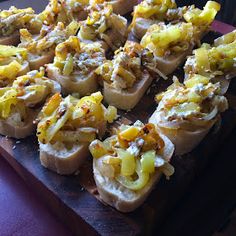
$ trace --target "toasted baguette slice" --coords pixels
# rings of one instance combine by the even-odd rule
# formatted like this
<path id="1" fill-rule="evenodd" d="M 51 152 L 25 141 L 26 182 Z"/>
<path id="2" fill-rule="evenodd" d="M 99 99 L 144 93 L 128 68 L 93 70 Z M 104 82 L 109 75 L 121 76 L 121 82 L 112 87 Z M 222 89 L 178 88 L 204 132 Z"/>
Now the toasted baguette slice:
<path id="1" fill-rule="evenodd" d="M 97 187 L 99 193 L 102 200 L 107 204 L 113 207 L 122 212 L 130 212 L 134 210 L 140 206 L 146 199 L 159 180 L 162 174 L 157 171 L 152 175 L 148 183 L 143 189 L 136 191 L 131 190 L 121 186 L 119 182 L 113 179 L 103 176 L 97 167 L 99 159 L 93 158 L 93 169 L 94 177 Z M 163 135 L 160 135 L 165 144 L 163 155 L 169 161 L 174 151 L 174 146 L 168 138 Z"/>
<path id="2" fill-rule="evenodd" d="M 38 109 L 33 110 L 32 108 L 27 116 L 27 119 L 19 125 L 16 125 L 14 121 L 13 122 L 14 117 L 9 118 L 6 120 L 1 120 L 0 118 L 0 134 L 10 137 L 18 139 L 24 138 L 28 136 L 32 135 L 36 127 L 36 126 L 33 122 L 37 116 L 39 111 Z"/>
<path id="3" fill-rule="evenodd" d="M 178 155 L 182 155 L 191 151 L 198 145 L 207 134 L 214 124 L 216 123 L 217 119 L 211 120 L 208 124 L 203 127 L 196 127 L 192 126 L 192 129 L 172 129 L 162 125 L 162 121 L 161 117 L 160 112 L 156 110 L 152 115 L 149 120 L 149 122 L 157 125 L 157 127 L 162 134 L 168 137 L 175 146 L 175 154 Z"/>
<path id="4" fill-rule="evenodd" d="M 113 11 L 115 14 L 124 15 L 128 13 L 133 11 L 133 7 L 138 4 L 139 1 L 137 0 L 109 0 L 111 1 L 107 1 L 112 5 Z"/>
<path id="5" fill-rule="evenodd" d="M 139 17 L 138 16 L 135 20 L 134 24 L 132 28 L 132 32 L 135 37 L 140 40 L 145 34 L 150 26 L 154 24 L 160 23 L 158 22 L 160 21 L 155 21 L 151 19 L 147 19 Z"/>
<path id="6" fill-rule="evenodd" d="M 183 64 L 186 59 L 187 56 L 191 54 L 194 47 L 194 45 L 192 44 L 190 44 L 188 49 L 184 51 L 177 54 L 168 56 L 164 58 L 160 57 L 157 57 L 156 59 L 157 67 L 164 75 L 168 75 L 174 72 L 178 67 L 179 66 Z"/>
<path id="7" fill-rule="evenodd" d="M 214 42 L 213 46 L 215 47 L 232 42 L 233 40 L 236 36 L 236 30 L 233 31 L 214 40 Z M 215 80 L 227 80 L 228 83 L 230 83 L 230 80 L 236 76 L 236 68 L 234 68 L 234 69 L 225 75 L 224 78 L 221 78 L 224 76 L 221 76 L 217 79 Z M 222 86 L 225 87 L 227 86 Z M 225 81 L 224 83 L 226 83 Z"/>
<path id="8" fill-rule="evenodd" d="M 127 19 L 119 15 L 113 14 L 110 17 L 111 23 L 111 27 L 102 34 L 98 34 L 97 37 L 97 38 L 91 40 L 87 39 L 86 39 L 82 36 L 83 34 L 82 32 L 83 28 L 80 29 L 77 35 L 81 42 L 88 44 L 96 42 L 98 42 L 100 43 L 102 48 L 107 52 L 110 48 L 113 52 L 114 51 L 121 47 L 125 42 L 127 38 Z M 123 26 L 119 28 L 115 27 L 114 24 L 118 21 L 123 23 Z M 96 31 L 95 34 L 97 34 Z"/>
<path id="9" fill-rule="evenodd" d="M 95 42 L 100 43 L 102 48 L 107 52 L 111 49 L 113 51 L 117 50 L 118 48 L 118 47 L 114 45 L 114 41 L 122 37 L 115 31 L 111 29 L 106 32 L 106 35 L 103 35 L 103 36 L 102 40 L 98 39 L 96 41 L 83 39 L 80 34 L 80 32 L 79 31 L 78 36 L 81 42 L 83 42 L 85 44 L 91 44 Z"/>
<path id="10" fill-rule="evenodd" d="M 62 92 L 67 94 L 70 93 L 79 93 L 81 97 L 90 94 L 98 90 L 98 85 L 94 71 L 90 72 L 88 75 L 84 76 L 74 73 L 73 75 L 69 76 L 65 76 L 60 73 L 60 69 L 56 67 L 52 64 L 48 64 L 47 69 L 48 77 L 56 81 L 60 84 L 62 88 Z"/>
<path id="11" fill-rule="evenodd" d="M 72 174 L 78 170 L 79 168 L 84 162 L 89 155 L 89 151 L 88 147 L 89 143 L 84 143 L 73 145 L 73 146 L 70 150 L 66 148 L 63 144 L 58 142 L 53 145 L 49 143 L 45 144 L 40 143 L 39 141 L 40 153 L 40 160 L 42 165 L 47 168 L 59 174 L 64 175 L 68 175 Z M 103 121 L 99 124 L 98 131 L 100 137 L 101 135 L 101 137 L 105 134 L 106 128 L 106 123 L 107 122 Z"/>
<path id="12" fill-rule="evenodd" d="M 20 35 L 18 31 L 17 31 L 11 35 L 7 36 L 4 36 L 0 37 L 0 44 L 3 45 L 10 45 L 17 46 L 20 42 Z"/>
<path id="13" fill-rule="evenodd" d="M 38 70 L 40 67 L 53 61 L 54 55 L 54 51 L 55 50 L 51 51 L 46 54 L 40 55 L 42 56 L 36 55 L 29 53 L 28 59 L 30 68 L 30 70 Z"/>
<path id="14" fill-rule="evenodd" d="M 142 78 L 143 79 L 141 79 L 135 83 L 134 87 L 129 89 L 123 90 L 119 90 L 113 87 L 113 86 L 106 82 L 104 82 L 104 87 L 103 91 L 104 99 L 108 104 L 113 105 L 117 108 L 124 110 L 129 110 L 136 106 L 136 105 L 142 97 L 148 88 L 151 84 L 153 79 L 148 72 L 144 72 Z"/>
<path id="15" fill-rule="evenodd" d="M 64 175 L 68 175 L 73 173 L 78 170 L 78 169 L 88 156 L 89 153 L 88 148 L 88 144 L 86 144 L 74 145 L 72 149 L 69 150 L 64 147 L 60 148 L 61 147 L 57 148 L 58 143 L 57 143 L 53 145 L 49 144 L 45 144 L 39 143 L 40 151 L 40 160 L 42 165 L 47 168 L 54 171 L 59 174 Z"/>

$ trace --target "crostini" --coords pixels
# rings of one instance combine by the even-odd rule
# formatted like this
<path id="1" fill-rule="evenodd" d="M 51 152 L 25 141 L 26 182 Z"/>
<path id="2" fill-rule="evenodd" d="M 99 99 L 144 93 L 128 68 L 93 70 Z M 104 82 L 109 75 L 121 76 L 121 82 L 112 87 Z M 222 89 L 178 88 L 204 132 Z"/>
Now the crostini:
<path id="1" fill-rule="evenodd" d="M 172 22 L 174 23 L 179 22 L 183 22 L 192 23 L 196 27 L 195 31 L 195 35 L 198 35 L 199 40 L 209 29 L 209 27 L 214 19 L 217 13 L 220 9 L 220 4 L 216 2 L 212 1 L 208 1 L 205 6 L 203 10 L 197 9 L 194 5 L 181 7 L 177 8 L 175 1 L 171 0 L 163 1 L 151 1 L 145 0 L 135 7 L 134 16 L 130 28 L 135 37 L 140 40 L 144 35 L 147 31 L 150 26 L 154 24 L 163 23 L 168 23 Z"/>
<path id="2" fill-rule="evenodd" d="M 127 38 L 127 21 L 124 17 L 117 15 L 113 13 L 112 6 L 106 3 L 100 4 L 95 5 L 91 8 L 87 19 L 81 23 L 80 29 L 78 33 L 78 36 L 81 42 L 87 43 L 97 42 L 101 42 L 102 46 L 106 51 L 110 49 L 114 51 L 120 47 L 124 44 Z"/>
<path id="3" fill-rule="evenodd" d="M 32 134 L 36 127 L 33 123 L 34 119 L 36 119 L 40 109 L 40 106 L 45 102 L 46 98 L 56 92 L 60 92 L 60 86 L 58 83 L 48 79 L 44 75 L 44 71 L 42 70 L 40 71 L 32 71 L 23 76 L 17 78 L 13 83 L 11 87 L 0 88 L 0 134 L 19 139 L 20 138 L 24 138 Z"/>
<path id="4" fill-rule="evenodd" d="M 174 72 L 178 66 L 179 66 L 183 63 L 187 56 L 191 54 L 193 49 L 195 45 L 199 44 L 200 40 L 206 32 L 208 32 L 210 25 L 214 19 L 215 16 L 220 8 L 220 4 L 210 1 L 209 0 L 203 10 L 195 8 L 189 8 L 183 16 L 186 22 L 181 22 L 174 24 L 169 23 L 167 26 L 165 23 L 161 23 L 150 26 L 148 30 L 142 39 L 140 44 L 145 48 L 148 48 L 156 57 L 156 62 L 157 69 L 161 71 L 166 76 Z"/>
<path id="5" fill-rule="evenodd" d="M 29 70 L 29 64 L 27 60 L 27 50 L 23 48 L 19 48 L 12 46 L 4 45 L 0 45 L 0 87 L 3 87 L 10 86 L 15 79 L 19 76 L 26 74 Z"/>
<path id="6" fill-rule="evenodd" d="M 29 31 L 33 33 L 37 33 L 39 32 L 42 25 L 42 22 L 38 19 L 34 13 L 34 11 L 32 8 L 20 9 L 16 9 L 18 8 L 11 6 L 8 10 L 4 10 L 0 11 L 0 44 L 3 45 L 12 45 L 16 46 L 20 41 L 20 36 L 19 31 L 21 28 L 25 28 L 29 30 Z"/>
<path id="7" fill-rule="evenodd" d="M 156 65 L 157 69 L 161 71 L 164 75 L 168 75 L 175 71 L 177 67 L 183 63 L 187 55 L 191 54 L 193 48 L 196 43 L 197 39 L 194 32 L 195 28 L 191 23 L 186 23 L 182 22 L 174 25 L 170 24 L 166 25 L 163 23 L 155 24 L 150 27 L 145 35 L 142 39 L 140 44 L 145 48 L 149 49 L 155 55 Z"/>
<path id="8" fill-rule="evenodd" d="M 73 21 L 66 27 L 61 21 L 54 27 L 53 25 L 49 26 L 43 25 L 43 26 L 39 34 L 33 35 L 26 29 L 21 29 L 20 31 L 21 39 L 21 43 L 17 46 L 21 48 L 26 48 L 28 52 L 28 59 L 29 65 L 31 70 L 39 69 L 42 66 L 48 63 L 52 62 L 55 54 L 55 49 L 58 44 L 65 41 L 68 37 L 77 33 L 79 26 L 78 22 Z"/>
<path id="9" fill-rule="evenodd" d="M 98 92 L 89 96 L 78 99 L 70 95 L 63 99 L 60 94 L 56 94 L 50 98 L 43 108 L 38 118 L 37 135 L 39 141 L 40 153 L 40 160 L 42 165 L 47 168 L 60 174 L 65 175 L 72 174 L 77 171 L 82 164 L 89 155 L 88 144 L 95 139 L 97 135 L 101 137 L 105 133 L 107 121 L 112 122 L 116 117 L 116 109 L 110 106 L 106 109 L 101 102 L 103 98 L 102 93 Z"/>
<path id="10" fill-rule="evenodd" d="M 210 78 L 199 75 L 191 75 L 193 76 L 183 83 L 185 84 L 180 83 L 177 78 L 174 78 L 174 82 L 166 91 L 159 94 L 156 97 L 157 102 L 159 102 L 158 107 L 149 120 L 150 123 L 156 124 L 161 133 L 167 136 L 172 141 L 175 146 L 175 155 L 181 155 L 190 152 L 200 143 L 219 118 L 220 113 L 225 111 L 228 107 L 227 99 L 224 96 L 220 95 L 220 84 L 216 83 L 214 84 L 210 82 Z"/>
<path id="11" fill-rule="evenodd" d="M 130 212 L 136 209 L 143 203 L 163 174 L 168 178 L 174 173 L 174 169 L 169 163 L 170 160 L 174 152 L 174 146 L 170 140 L 165 136 L 159 133 L 154 125 L 149 123 L 145 125 L 138 121 L 136 121 L 133 126 L 122 125 L 117 129 L 115 134 L 104 141 L 95 140 L 90 144 L 89 148 L 93 158 L 93 170 L 95 182 L 101 199 L 107 204 L 122 212 Z"/>
<path id="12" fill-rule="evenodd" d="M 168 14 L 172 13 L 173 9 L 177 9 L 177 6 L 174 0 L 164 0 L 156 1 L 144 0 L 138 5 L 134 7 L 133 18 L 130 27 L 130 29 L 136 38 L 140 40 L 145 34 L 150 26 L 157 23 L 166 21 L 168 17 Z M 182 15 L 180 13 L 180 11 L 178 15 Z"/>
<path id="13" fill-rule="evenodd" d="M 61 22 L 66 25 L 68 25 L 72 20 L 78 21 L 85 20 L 87 16 L 87 9 L 89 5 L 89 0 L 50 0 L 44 11 L 43 11 L 39 14 L 39 18 L 44 24 L 49 25 L 55 25 L 60 22 Z"/>
<path id="14" fill-rule="evenodd" d="M 97 74 L 98 78 L 103 86 L 104 99 L 108 104 L 113 105 L 119 109 L 128 110 L 132 109 L 139 101 L 142 97 L 152 82 L 153 78 L 148 71 L 143 65 L 142 57 L 143 49 L 138 43 L 127 41 L 124 47 L 115 52 L 115 55 L 112 61 L 107 61 L 102 65 L 96 69 L 95 73 Z"/>
<path id="15" fill-rule="evenodd" d="M 124 15 L 128 13 L 133 11 L 134 6 L 138 4 L 139 1 L 137 0 L 90 0 L 90 5 L 99 4 L 103 4 L 105 2 L 109 3 L 112 7 L 113 8 L 113 12 L 118 15 Z"/>
<path id="16" fill-rule="evenodd" d="M 96 79 L 95 69 L 97 69 L 106 60 L 105 56 L 105 52 L 100 43 L 85 44 L 81 44 L 79 40 L 76 36 L 71 36 L 70 38 L 56 47 L 54 62 L 53 64 L 47 64 L 47 71 L 48 77 L 59 82 L 62 87 L 62 91 L 64 94 L 73 93 L 79 93 L 80 96 L 85 96 L 97 91 L 98 87 L 98 83 Z"/>
<path id="17" fill-rule="evenodd" d="M 236 76 L 236 67 L 235 63 L 236 53 L 236 30 L 229 33 L 220 37 L 215 40 L 213 45 L 211 46 L 205 43 L 199 48 L 193 51 L 193 56 L 188 57 L 184 67 L 186 80 L 193 74 L 198 74 L 210 77 L 212 82 L 220 82 L 222 94 L 226 93 L 229 86 L 230 80 L 231 79 Z"/>

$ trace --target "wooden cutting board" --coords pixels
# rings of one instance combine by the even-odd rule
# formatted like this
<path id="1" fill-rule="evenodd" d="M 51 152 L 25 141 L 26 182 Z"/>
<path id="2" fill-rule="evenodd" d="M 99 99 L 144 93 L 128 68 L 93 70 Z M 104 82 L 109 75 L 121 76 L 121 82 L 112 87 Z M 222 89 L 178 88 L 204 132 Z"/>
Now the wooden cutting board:
<path id="1" fill-rule="evenodd" d="M 236 125 L 236 100 L 234 95 L 236 90 L 231 88 L 229 95 L 231 108 L 223 114 L 221 125 L 213 129 L 200 145 L 191 153 L 184 156 L 174 156 L 172 162 L 175 168 L 175 174 L 169 181 L 163 178 L 160 181 L 145 203 L 137 210 L 133 213 L 125 214 L 120 213 L 108 206 L 106 206 L 100 201 L 92 175 L 91 160 L 89 156 L 87 162 L 75 176 L 60 176 L 44 168 L 40 165 L 37 141 L 35 137 L 30 137 L 20 141 L 0 136 L 0 152 L 5 159 L 12 165 L 19 174 L 46 203 L 50 208 L 75 234 L 79 235 L 83 234 L 88 235 L 127 235 L 152 234 L 154 229 L 158 230 L 176 205 L 185 194 L 193 181 L 201 176 L 202 171 L 214 161 L 215 155 L 222 146 Z M 121 119 L 115 123 L 130 122 L 139 119 L 145 123 L 155 109 L 154 96 L 156 93 L 165 89 L 171 81 L 169 81 L 160 81 L 153 84 L 151 88 L 143 98 L 135 109 L 130 112 L 121 112 Z M 230 26 L 218 22 L 214 22 L 214 26 L 217 31 L 221 33 L 226 33 L 232 29 Z M 211 42 L 219 33 L 209 33 L 205 40 Z M 174 74 L 181 77 L 183 73 L 179 68 Z"/>

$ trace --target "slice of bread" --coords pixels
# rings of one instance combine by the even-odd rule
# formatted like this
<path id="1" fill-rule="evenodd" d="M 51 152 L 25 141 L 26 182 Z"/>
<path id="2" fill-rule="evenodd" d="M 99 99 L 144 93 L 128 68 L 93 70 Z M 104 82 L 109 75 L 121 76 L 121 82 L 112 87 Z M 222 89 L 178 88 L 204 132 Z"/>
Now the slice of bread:
<path id="1" fill-rule="evenodd" d="M 14 32 L 12 35 L 6 36 L 1 36 L 0 39 L 0 44 L 3 45 L 10 45 L 17 46 L 20 42 L 20 35 L 18 31 Z"/>
<path id="2" fill-rule="evenodd" d="M 155 124 L 160 132 L 164 135 L 168 137 L 175 146 L 175 154 L 178 155 L 182 155 L 187 153 L 193 150 L 202 140 L 207 134 L 214 124 L 216 123 L 217 119 L 210 121 L 204 126 L 200 127 L 201 126 L 194 126 L 192 125 L 191 129 L 186 129 L 182 128 L 174 129 L 162 124 L 163 122 L 161 117 L 161 113 L 157 110 L 156 110 L 149 119 L 149 122 Z"/>
<path id="3" fill-rule="evenodd" d="M 161 57 L 157 57 L 156 60 L 156 65 L 159 70 L 165 75 L 168 75 L 172 73 L 176 70 L 178 66 L 182 65 L 186 59 L 187 56 L 191 54 L 194 47 L 194 44 L 190 44 L 187 50 L 184 51 L 173 55 L 173 54 L 166 57 L 165 58 Z"/>
<path id="4" fill-rule="evenodd" d="M 53 61 L 54 57 L 54 50 L 52 50 L 47 53 L 43 53 L 43 55 L 41 55 L 41 56 L 29 53 L 28 57 L 29 67 L 30 65 L 30 70 L 38 70 L 40 67 Z"/>
<path id="5" fill-rule="evenodd" d="M 110 3 L 112 5 L 113 11 L 115 14 L 124 15 L 128 13 L 133 11 L 133 7 L 138 4 L 139 1 L 137 0 L 112 0 L 107 2 Z"/>
<path id="6" fill-rule="evenodd" d="M 116 50 L 124 44 L 127 38 L 127 19 L 119 15 L 113 14 L 110 17 L 110 21 L 111 27 L 108 29 L 102 34 L 98 34 L 96 38 L 92 40 L 84 39 L 81 35 L 81 31 L 80 29 L 77 35 L 81 42 L 85 44 L 90 44 L 96 42 L 101 44 L 101 46 L 106 52 L 110 50 L 114 51 Z M 122 21 L 124 27 L 117 28 L 116 25 L 116 21 Z M 95 34 L 97 33 L 95 32 L 94 32 Z"/>
<path id="7" fill-rule="evenodd" d="M 153 79 L 148 72 L 144 71 L 143 74 L 142 78 L 135 83 L 133 87 L 125 90 L 119 90 L 115 88 L 110 84 L 106 82 L 104 82 L 104 87 L 103 91 L 104 99 L 109 105 L 113 105 L 117 108 L 124 110 L 129 110 L 136 106 L 139 101 L 145 93 L 148 88 L 151 84 Z"/>
<path id="8" fill-rule="evenodd" d="M 67 94 L 70 93 L 79 93 L 81 97 L 82 96 L 89 95 L 94 92 L 98 90 L 98 85 L 94 71 L 93 71 L 86 75 L 76 74 L 76 72 L 69 76 L 65 76 L 61 74 L 60 69 L 56 67 L 52 64 L 48 64 L 46 71 L 47 70 L 48 77 L 56 81 L 60 84 L 62 88 L 62 92 Z"/>
<path id="9" fill-rule="evenodd" d="M 154 174 L 150 178 L 148 183 L 145 187 L 140 190 L 136 191 L 131 190 L 123 186 L 117 181 L 113 179 L 103 176 L 97 167 L 99 159 L 93 158 L 93 169 L 94 177 L 97 187 L 99 193 L 102 200 L 107 204 L 113 207 L 122 212 L 130 212 L 134 210 L 140 206 L 146 199 L 159 180 L 162 174 L 157 169 Z M 161 136 L 165 144 L 163 152 L 163 156 L 167 159 L 165 160 L 169 160 L 173 154 L 174 150 L 174 146 L 168 138 L 162 135 Z"/>
<path id="10" fill-rule="evenodd" d="M 49 143 L 45 144 L 39 142 L 40 154 L 40 160 L 42 165 L 47 168 L 59 174 L 64 175 L 68 175 L 72 174 L 77 171 L 84 162 L 89 156 L 89 151 L 88 147 L 89 143 L 78 143 L 74 144 L 69 150 L 62 142 L 57 142 L 54 144 Z M 97 124 L 98 136 L 101 137 L 105 134 L 106 130 L 106 121 L 102 120 L 98 123 Z"/>
<path id="11" fill-rule="evenodd" d="M 62 144 L 58 143 L 54 144 L 55 145 L 49 144 L 45 144 L 39 143 L 40 151 L 40 160 L 42 165 L 47 168 L 59 174 L 63 175 L 67 175 L 72 174 L 77 171 L 89 155 L 88 146 L 89 145 L 85 143 L 83 144 L 75 145 L 69 150 L 65 148 Z"/>
<path id="12" fill-rule="evenodd" d="M 138 17 L 134 20 L 136 21 L 131 24 L 133 24 L 132 27 L 132 32 L 137 39 L 140 40 L 141 40 L 141 39 L 145 34 L 150 26 L 154 24 L 158 24 L 160 21 L 150 19 L 140 18 L 142 17 Z"/>
<path id="13" fill-rule="evenodd" d="M 36 129 L 36 125 L 32 123 L 36 118 L 38 114 L 39 110 L 40 109 L 34 109 L 36 110 L 30 109 L 27 115 L 27 117 L 25 121 L 20 123 L 19 125 L 13 121 L 14 119 L 14 115 L 7 119 L 6 120 L 0 119 L 0 134 L 10 137 L 18 139 L 24 138 L 33 134 L 35 129 Z"/>

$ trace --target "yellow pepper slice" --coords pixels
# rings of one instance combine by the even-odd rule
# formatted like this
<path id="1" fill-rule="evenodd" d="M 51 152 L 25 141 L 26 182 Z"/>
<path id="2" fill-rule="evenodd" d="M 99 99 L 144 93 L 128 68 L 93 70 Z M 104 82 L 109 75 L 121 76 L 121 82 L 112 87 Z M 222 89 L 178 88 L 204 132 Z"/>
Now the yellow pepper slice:
<path id="1" fill-rule="evenodd" d="M 121 175 L 126 176 L 130 176 L 134 174 L 136 165 L 135 164 L 135 159 L 134 155 L 127 151 L 122 149 L 119 149 L 117 150 L 118 156 L 122 161 L 121 164 Z"/>
<path id="2" fill-rule="evenodd" d="M 135 181 L 134 179 L 134 181 L 124 176 L 120 175 L 116 177 L 116 179 L 119 183 L 127 188 L 132 190 L 137 191 L 145 187 L 149 180 L 149 174 L 140 170 L 140 165 L 139 161 L 136 161 L 136 170 L 138 177 Z"/>
<path id="3" fill-rule="evenodd" d="M 104 145 L 103 144 L 100 140 L 95 140 L 92 142 L 91 143 L 89 147 L 90 153 L 92 154 L 93 158 L 96 158 L 97 159 L 107 154 L 108 152 Z"/>
<path id="4" fill-rule="evenodd" d="M 154 173 L 155 169 L 155 158 L 156 154 L 154 150 L 153 150 L 145 152 L 141 157 L 141 161 L 140 159 L 141 165 L 141 170 L 146 173 L 150 173 L 148 174 Z"/>

